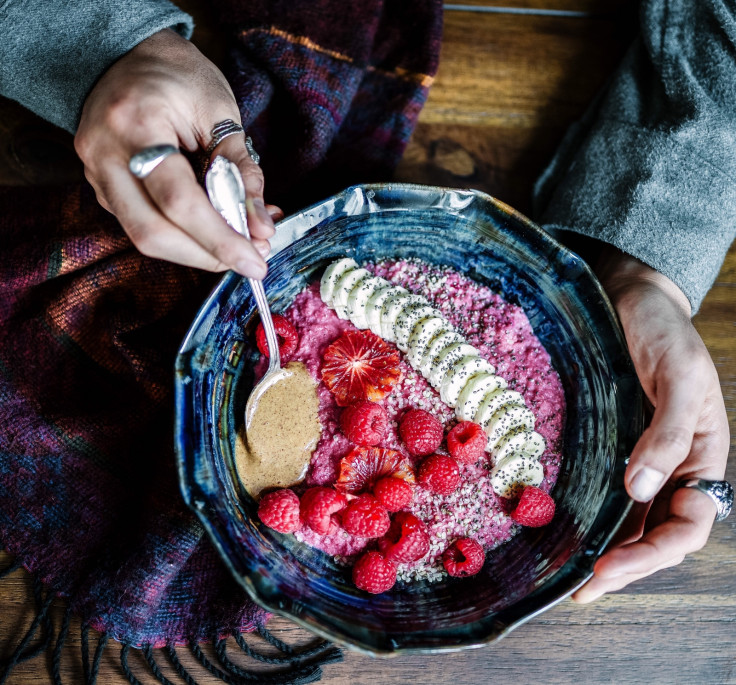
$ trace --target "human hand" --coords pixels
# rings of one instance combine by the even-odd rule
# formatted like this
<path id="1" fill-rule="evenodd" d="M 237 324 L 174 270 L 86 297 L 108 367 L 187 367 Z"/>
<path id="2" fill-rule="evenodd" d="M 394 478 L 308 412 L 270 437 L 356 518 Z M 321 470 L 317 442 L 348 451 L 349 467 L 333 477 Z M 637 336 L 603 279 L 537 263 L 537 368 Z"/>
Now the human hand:
<path id="1" fill-rule="evenodd" d="M 683 293 L 672 281 L 632 257 L 616 251 L 609 253 L 598 274 L 620 318 L 636 372 L 646 395 L 654 409 L 651 422 L 632 451 L 625 477 L 626 490 L 636 502 L 615 543 L 596 563 L 593 578 L 572 596 L 576 602 L 590 602 L 607 592 L 618 590 L 634 581 L 681 562 L 687 554 L 702 549 L 708 538 L 717 511 L 710 498 L 691 488 L 675 488 L 680 479 L 691 477 L 720 480 L 724 477 L 729 447 L 729 427 L 717 372 L 705 346 L 690 320 L 690 305 Z"/>
<path id="2" fill-rule="evenodd" d="M 145 255 L 213 271 L 232 269 L 245 276 L 261 278 L 266 274 L 265 257 L 269 250 L 268 238 L 274 234 L 273 218 L 283 216 L 279 208 L 265 206 L 263 199 L 263 174 L 247 153 L 242 135 L 230 135 L 213 151 L 236 163 L 242 173 L 246 190 L 248 219 L 252 242 L 232 230 L 211 205 L 186 157 L 179 154 L 168 157 L 142 181 L 134 177 L 127 166 L 132 155 L 151 145 L 168 144 L 193 152 L 210 144 L 212 126 L 226 119 L 240 122 L 239 110 L 231 90 L 222 73 L 189 42 L 167 28 L 144 40 L 107 70 L 87 97 L 75 141 L 75 147 L 85 166 L 85 174 L 102 206 L 116 216 L 134 245 Z"/>

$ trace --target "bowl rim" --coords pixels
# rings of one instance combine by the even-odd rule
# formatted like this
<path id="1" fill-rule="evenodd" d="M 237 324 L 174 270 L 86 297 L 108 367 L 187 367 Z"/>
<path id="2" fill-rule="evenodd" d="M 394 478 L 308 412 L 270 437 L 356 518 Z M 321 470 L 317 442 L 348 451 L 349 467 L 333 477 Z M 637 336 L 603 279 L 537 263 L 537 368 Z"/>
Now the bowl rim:
<path id="1" fill-rule="evenodd" d="M 390 657 L 406 654 L 427 654 L 453 652 L 482 647 L 501 639 L 513 630 L 563 601 L 588 581 L 593 574 L 593 565 L 607 547 L 630 511 L 633 503 L 624 490 L 610 487 L 601 506 L 602 511 L 610 499 L 621 500 L 619 514 L 612 527 L 596 539 L 594 548 L 587 547 L 583 564 L 576 556 L 570 559 L 542 586 L 525 596 L 525 602 L 531 602 L 532 609 L 499 628 L 492 630 L 484 637 L 442 645 L 393 645 L 389 648 L 381 648 L 372 643 L 350 637 L 317 623 L 312 616 L 288 610 L 295 602 L 287 597 L 280 607 L 262 597 L 250 578 L 239 573 L 223 548 L 220 532 L 208 515 L 208 496 L 191 477 L 192 473 L 183 418 L 184 408 L 193 404 L 191 377 L 197 349 L 205 340 L 214 320 L 211 308 L 225 294 L 230 295 L 243 278 L 231 271 L 226 273 L 200 307 L 179 348 L 175 364 L 175 446 L 180 490 L 186 505 L 194 511 L 220 556 L 237 582 L 254 602 L 269 612 L 285 617 L 310 632 L 351 650 L 371 656 Z M 402 183 L 376 183 L 353 185 L 284 219 L 278 224 L 267 261 L 317 226 L 325 216 L 322 210 L 326 205 L 334 205 L 342 200 L 343 216 L 367 214 L 377 211 L 402 211 L 402 207 L 379 205 L 384 194 L 402 192 L 411 208 L 452 208 L 456 210 L 476 199 L 490 204 L 495 210 L 520 223 L 559 253 L 575 256 L 573 252 L 516 209 L 482 191 Z M 591 268 L 584 260 L 577 258 L 609 319 L 619 345 L 626 349 L 625 340 L 615 310 Z M 637 387 L 638 411 L 632 412 L 640 433 L 643 416 L 641 389 Z M 356 194 L 368 202 L 368 211 L 364 203 L 359 207 L 364 211 L 350 212 L 350 198 Z M 441 198 L 429 204 L 429 198 Z"/>

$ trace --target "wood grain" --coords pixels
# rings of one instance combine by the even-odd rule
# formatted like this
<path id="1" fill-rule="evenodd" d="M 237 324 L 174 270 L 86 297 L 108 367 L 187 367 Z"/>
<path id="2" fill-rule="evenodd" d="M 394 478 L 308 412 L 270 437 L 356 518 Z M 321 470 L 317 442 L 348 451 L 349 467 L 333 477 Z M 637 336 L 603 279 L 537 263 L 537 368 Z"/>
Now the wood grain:
<path id="1" fill-rule="evenodd" d="M 469 0 L 465 4 L 614 12 L 603 18 L 568 18 L 447 12 L 440 73 L 397 176 L 399 180 L 482 189 L 525 212 L 529 212 L 532 183 L 570 122 L 578 117 L 626 49 L 632 26 L 631 3 L 600 0 Z M 584 607 L 567 600 L 488 648 L 438 656 L 407 656 L 382 661 L 348 652 L 344 662 L 325 667 L 324 683 L 361 685 L 410 682 L 511 685 L 522 683 L 646 683 L 668 685 L 699 683 L 736 683 L 736 516 L 714 527 L 708 546 L 679 565 Z M 736 436 L 736 248 L 731 249 L 715 284 L 694 321 L 718 367 L 733 436 Z M 5 654 L 20 638 L 34 615 L 30 582 L 26 573 L 20 570 L 0 583 L 0 628 Z M 82 683 L 79 624 L 74 620 L 61 664 L 64 683 Z M 8 681 L 9 685 L 50 683 L 46 659 L 40 658 L 19 666 Z M 119 668 L 119 646 L 110 643 L 103 656 L 100 683 L 114 685 L 127 683 Z M 274 618 L 269 627 L 287 642 L 305 644 L 313 638 L 283 618 Z M 39 124 L 17 107 L 13 116 L 0 116 L 0 130 Z M 131 655 L 131 666 L 142 683 L 154 683 L 139 653 Z M 221 685 L 202 671 L 184 652 L 181 657 L 202 684 Z M 24 182 L 37 181 L 44 168 L 25 160 Z M 204 21 L 194 36 L 206 46 L 212 35 Z M 166 676 L 180 684 L 161 654 L 156 654 Z M 0 182 L 7 181 L 7 159 L 0 151 Z M 736 466 L 731 462 L 727 476 L 736 482 Z M 62 609 L 59 602 L 53 611 L 57 627 Z M 736 453 L 736 437 L 732 437 L 731 454 Z"/>

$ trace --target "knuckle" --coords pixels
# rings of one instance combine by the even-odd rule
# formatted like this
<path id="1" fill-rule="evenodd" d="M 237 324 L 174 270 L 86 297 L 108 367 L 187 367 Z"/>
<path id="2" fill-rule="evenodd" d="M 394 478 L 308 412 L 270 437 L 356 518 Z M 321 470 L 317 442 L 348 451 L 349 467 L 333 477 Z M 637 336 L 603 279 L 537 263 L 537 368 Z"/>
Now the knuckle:
<path id="1" fill-rule="evenodd" d="M 149 257 L 155 257 L 159 256 L 159 242 L 156 236 L 156 232 L 149 224 L 134 222 L 124 226 L 126 232 L 131 241 L 142 254 Z"/>
<path id="2" fill-rule="evenodd" d="M 245 168 L 243 175 L 246 188 L 250 195 L 257 195 L 258 197 L 262 197 L 264 192 L 265 182 L 262 170 L 248 158 L 248 164 Z"/>
<path id="3" fill-rule="evenodd" d="M 78 131 L 73 140 L 74 148 L 76 153 L 86 165 L 91 156 L 92 145 L 91 138 L 86 132 Z M 86 174 L 86 168 L 85 170 L 85 176 Z"/>
<path id="4" fill-rule="evenodd" d="M 197 203 L 193 198 L 191 193 L 179 185 L 173 184 L 168 184 L 159 190 L 157 194 L 157 203 L 161 209 L 166 215 L 176 219 L 185 219 L 191 217 L 197 213 Z"/>
<path id="5" fill-rule="evenodd" d="M 234 251 L 230 242 L 226 240 L 218 240 L 211 245 L 209 249 L 210 254 L 222 265 L 231 265 L 234 261 Z"/>
<path id="6" fill-rule="evenodd" d="M 663 451 L 677 451 L 678 453 L 689 452 L 692 445 L 693 434 L 685 428 L 677 426 L 669 426 L 658 431 L 654 437 L 654 445 L 655 449 Z"/>

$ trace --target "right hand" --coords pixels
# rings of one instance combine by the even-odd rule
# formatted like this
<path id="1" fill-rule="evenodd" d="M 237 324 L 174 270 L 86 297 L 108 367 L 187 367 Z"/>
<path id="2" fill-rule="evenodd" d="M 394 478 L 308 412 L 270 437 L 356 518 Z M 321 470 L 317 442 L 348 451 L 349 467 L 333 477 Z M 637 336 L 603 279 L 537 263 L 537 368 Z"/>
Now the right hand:
<path id="1" fill-rule="evenodd" d="M 284 216 L 279 209 L 263 203 L 263 174 L 247 153 L 242 135 L 230 135 L 213 151 L 236 163 L 242 173 L 246 191 L 248 219 L 252 242 L 231 229 L 212 206 L 186 158 L 179 154 L 168 157 L 142 181 L 134 177 L 127 166 L 131 156 L 149 146 L 167 143 L 193 152 L 210 144 L 212 126 L 226 118 L 240 123 L 240 113 L 231 89 L 221 72 L 188 41 L 166 28 L 143 41 L 116 62 L 105 72 L 86 99 L 74 145 L 85 167 L 85 174 L 103 207 L 115 215 L 134 245 L 145 255 L 211 271 L 233 270 L 247 277 L 262 278 L 266 275 L 265 257 L 269 250 L 268 238 L 274 234 L 273 218 Z"/>

